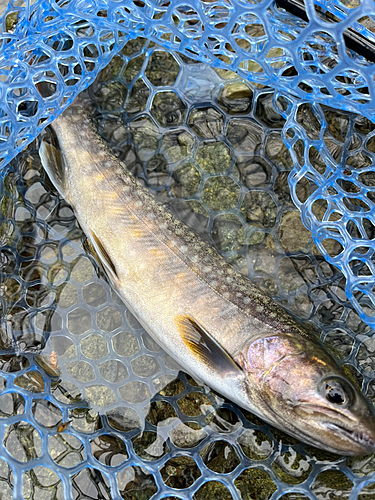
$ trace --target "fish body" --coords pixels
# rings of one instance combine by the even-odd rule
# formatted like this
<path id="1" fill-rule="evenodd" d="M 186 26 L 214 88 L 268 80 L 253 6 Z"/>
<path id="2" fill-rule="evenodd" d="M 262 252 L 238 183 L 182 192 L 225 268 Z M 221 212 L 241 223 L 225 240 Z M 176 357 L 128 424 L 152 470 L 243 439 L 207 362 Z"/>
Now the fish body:
<path id="1" fill-rule="evenodd" d="M 321 347 L 312 341 L 300 325 L 283 309 L 237 272 L 209 244 L 181 222 L 140 183 L 113 154 L 96 132 L 91 119 L 79 99 L 51 124 L 59 143 L 60 154 L 46 143 L 42 143 L 40 153 L 43 165 L 60 193 L 72 206 L 81 226 L 126 305 L 148 332 L 187 372 L 205 382 L 216 391 L 277 427 L 306 442 L 333 452 L 349 455 L 365 454 L 375 449 L 375 421 L 372 407 L 346 378 L 331 356 Z"/>

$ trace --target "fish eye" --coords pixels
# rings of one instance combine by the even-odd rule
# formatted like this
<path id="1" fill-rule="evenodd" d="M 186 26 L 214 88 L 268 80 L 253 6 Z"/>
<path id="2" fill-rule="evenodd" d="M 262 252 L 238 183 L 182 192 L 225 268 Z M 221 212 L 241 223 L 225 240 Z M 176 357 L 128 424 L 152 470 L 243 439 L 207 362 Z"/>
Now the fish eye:
<path id="1" fill-rule="evenodd" d="M 322 392 L 324 392 L 325 398 L 331 403 L 335 405 L 344 407 L 349 405 L 352 398 L 352 390 L 349 384 L 343 379 L 329 378 L 324 381 L 322 385 Z"/>

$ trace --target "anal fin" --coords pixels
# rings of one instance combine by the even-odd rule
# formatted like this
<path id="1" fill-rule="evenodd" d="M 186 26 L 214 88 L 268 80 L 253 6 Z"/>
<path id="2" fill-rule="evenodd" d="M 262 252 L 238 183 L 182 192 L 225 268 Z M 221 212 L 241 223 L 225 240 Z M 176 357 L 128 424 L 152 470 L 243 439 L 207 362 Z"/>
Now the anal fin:
<path id="1" fill-rule="evenodd" d="M 51 144 L 42 139 L 39 149 L 39 155 L 41 159 L 41 162 L 49 177 L 61 196 L 69 202 L 69 195 L 66 182 L 65 169 L 65 164 L 63 156 L 61 152 L 55 147 Z"/>

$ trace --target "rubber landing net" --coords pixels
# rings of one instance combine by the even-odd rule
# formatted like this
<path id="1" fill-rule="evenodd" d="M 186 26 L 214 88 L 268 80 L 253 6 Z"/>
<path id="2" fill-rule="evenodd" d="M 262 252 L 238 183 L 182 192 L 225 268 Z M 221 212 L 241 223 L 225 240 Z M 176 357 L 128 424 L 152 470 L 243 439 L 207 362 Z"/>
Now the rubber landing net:
<path id="1" fill-rule="evenodd" d="M 204 498 L 215 493 L 223 498 L 239 498 L 240 492 L 275 499 L 290 491 L 289 498 L 316 498 L 337 483 L 341 497 L 370 499 L 374 493 L 369 475 L 373 467 L 371 459 L 346 464 L 340 459 L 319 455 L 286 437 L 273 433 L 261 422 L 195 384 L 192 379 L 178 373 L 178 367 L 158 349 L 124 308 L 98 273 L 95 263 L 82 253 L 84 239 L 68 206 L 49 192 L 35 150 L 29 149 L 15 161 L 21 179 L 6 167 L 84 88 L 88 87 L 116 54 L 121 54 L 121 67 L 133 61 L 138 73 L 147 75 L 147 62 L 134 62 L 143 52 L 152 66 L 152 54 L 162 48 L 172 54 L 181 69 L 189 59 L 205 63 L 205 74 L 191 76 L 185 67 L 177 80 L 161 86 L 175 95 L 182 84 L 186 110 L 171 95 L 170 106 L 188 123 L 194 109 L 216 109 L 212 122 L 225 124 L 219 134 L 237 159 L 264 151 L 272 161 L 285 148 L 290 194 L 319 251 L 331 265 L 319 277 L 334 284 L 334 265 L 346 277 L 345 283 L 335 284 L 326 302 L 316 300 L 323 343 L 330 345 L 338 337 L 328 329 L 327 317 L 337 319 L 336 326 L 344 335 L 342 363 L 357 369 L 356 376 L 370 398 L 373 394 L 373 345 L 366 325 L 375 325 L 374 208 L 374 112 L 375 6 L 369 1 L 296 2 L 292 5 L 280 2 L 145 2 L 129 2 L 104 2 L 74 1 L 28 3 L 10 2 L 1 17 L 0 54 L 0 161 L 3 168 L 1 264 L 6 277 L 17 271 L 23 280 L 6 279 L 2 284 L 1 371 L 7 374 L 1 380 L 1 434 L 3 445 L 0 479 L 4 498 L 35 498 L 42 493 L 49 498 L 152 498 Z M 234 86 L 250 81 L 246 91 L 261 108 L 270 111 L 269 122 L 263 122 L 268 135 L 263 148 L 257 111 L 249 113 L 249 133 L 242 143 L 235 134 L 235 113 L 223 96 L 214 96 L 213 87 L 226 85 L 209 71 L 211 67 L 235 73 Z M 184 134 L 155 139 L 170 156 L 184 150 L 199 157 L 199 151 Z M 152 84 L 143 110 L 157 118 L 157 82 Z M 113 145 L 119 140 L 110 125 L 112 108 L 105 108 L 102 132 Z M 157 162 L 148 183 L 159 189 L 163 188 L 162 169 Z M 79 339 L 93 328 L 103 336 L 92 353 L 90 342 Z M 282 143 L 273 158 L 271 146 L 272 128 L 280 129 Z M 43 81 L 50 82 L 55 93 L 47 99 L 38 92 L 36 84 Z M 356 321 L 344 306 L 343 288 L 363 321 Z M 215 472 L 215 456 L 230 456 L 228 470 Z M 126 48 L 140 36 L 151 44 L 129 52 Z M 63 375 L 54 371 L 53 351 L 60 356 Z M 194 126 L 198 138 L 214 138 L 211 133 Z M 210 233 L 220 233 L 220 225 L 210 216 Z M 132 104 L 137 109 L 145 89 L 138 89 Z M 47 342 L 52 356 L 35 355 Z M 143 132 L 135 128 L 132 137 L 140 146 Z M 71 294 L 62 285 L 67 274 L 71 277 Z M 12 346 L 16 331 L 17 357 L 8 353 Z M 208 159 L 199 169 L 203 177 L 209 172 Z M 178 483 L 181 469 L 188 471 L 184 484 Z M 262 272 L 269 261 L 268 253 L 257 269 Z M 265 174 L 274 185 L 276 176 L 264 167 Z M 194 397 L 199 409 L 196 414 L 189 413 Z M 152 138 L 158 134 L 151 122 L 147 135 Z M 31 157 L 35 167 L 29 174 L 24 173 Z M 51 290 L 60 304 L 53 310 Z M 169 127 L 160 114 L 160 129 Z M 229 179 L 236 179 L 232 160 Z M 269 200 L 264 212 L 273 214 Z M 180 188 L 179 197 L 192 197 Z M 276 441 L 282 444 L 282 452 L 277 454 Z M 25 206 L 14 208 L 22 197 Z M 215 481 L 216 490 L 204 486 Z M 119 359 L 130 361 L 128 369 Z M 41 265 L 35 270 L 36 255 Z M 19 221 L 12 226 L 7 219 Z M 67 327 L 68 335 L 59 335 Z"/>
<path id="2" fill-rule="evenodd" d="M 329 12 L 326 3 L 297 3 L 292 15 L 272 1 L 177 2 L 137 0 L 133 2 L 94 2 L 80 1 L 38 2 L 19 8 L 17 2 L 10 2 L 1 19 L 0 51 L 0 164 L 4 165 L 19 152 L 88 85 L 128 39 L 141 35 L 165 47 L 216 67 L 230 69 L 256 83 L 270 86 L 286 94 L 283 111 L 286 118 L 283 137 L 294 159 L 295 167 L 289 178 L 293 200 L 301 211 L 302 219 L 325 258 L 342 270 L 346 278 L 346 293 L 363 320 L 373 327 L 375 302 L 374 251 L 370 241 L 373 237 L 374 210 L 372 189 L 374 182 L 372 177 L 374 145 L 372 124 L 348 135 L 346 140 L 327 144 L 325 137 L 327 123 L 318 103 L 360 114 L 371 122 L 375 109 L 374 65 L 375 51 L 375 8 L 372 1 L 346 0 L 329 2 Z M 296 191 L 298 183 L 305 178 L 311 180 L 315 189 L 306 200 L 299 200 Z M 35 85 L 42 80 L 54 84 L 55 93 L 49 98 L 44 100 Z M 317 129 L 314 133 L 304 130 L 303 119 L 315 122 Z M 323 167 L 317 169 L 310 157 L 317 150 Z M 330 254 L 329 240 L 336 240 L 335 252 Z"/>

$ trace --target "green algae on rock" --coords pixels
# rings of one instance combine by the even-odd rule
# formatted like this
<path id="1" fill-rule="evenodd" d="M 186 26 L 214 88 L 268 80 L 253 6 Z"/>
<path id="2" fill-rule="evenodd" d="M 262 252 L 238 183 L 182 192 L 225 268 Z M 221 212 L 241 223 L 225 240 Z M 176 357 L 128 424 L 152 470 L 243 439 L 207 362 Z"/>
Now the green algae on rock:
<path id="1" fill-rule="evenodd" d="M 175 489 L 184 489 L 189 487 L 202 475 L 196 463 L 190 456 L 175 456 L 167 461 L 161 469 L 160 472 L 164 483 L 168 486 Z"/>
<path id="2" fill-rule="evenodd" d="M 273 450 L 273 445 L 272 441 L 266 434 L 256 428 L 247 430 L 239 436 L 238 441 L 245 455 L 251 459 L 251 460 L 257 460 L 255 461 L 264 460 L 269 457 Z"/>
<path id="3" fill-rule="evenodd" d="M 312 467 L 307 458 L 298 453 L 288 451 L 279 455 L 272 464 L 272 467 L 282 482 L 289 484 L 299 484 L 305 481 L 309 476 L 312 470 Z"/>
<path id="4" fill-rule="evenodd" d="M 235 479 L 234 483 L 236 487 L 240 492 L 242 500 L 268 500 L 276 490 L 277 488 L 275 484 L 267 472 L 261 469 L 255 468 L 250 468 L 245 470 Z"/>
<path id="5" fill-rule="evenodd" d="M 335 470 L 327 470 L 318 474 L 311 486 L 311 490 L 318 500 L 323 500 L 329 496 L 330 500 L 348 500 L 353 486 L 353 482 L 347 478 L 343 472 Z"/>
<path id="6" fill-rule="evenodd" d="M 179 198 L 188 197 L 194 195 L 198 190 L 201 180 L 201 174 L 193 164 L 189 163 L 185 163 L 176 167 L 173 171 L 172 174 L 171 191 L 174 197 Z"/>
<path id="7" fill-rule="evenodd" d="M 203 187 L 203 194 L 202 198 L 209 208 L 213 210 L 223 210 L 233 208 L 237 205 L 240 194 L 240 188 L 236 182 L 231 177 L 225 176 L 217 176 L 213 177 L 209 177 L 206 181 Z"/>
<path id="8" fill-rule="evenodd" d="M 178 417 L 172 405 L 166 401 L 154 401 L 148 407 L 142 408 L 146 416 L 146 420 L 155 427 L 169 425 Z"/>
<path id="9" fill-rule="evenodd" d="M 213 498 L 223 500 L 232 500 L 232 497 L 228 489 L 221 482 L 217 481 L 208 481 L 202 485 L 194 495 L 193 498 L 195 500 L 212 500 Z"/>
<path id="10" fill-rule="evenodd" d="M 274 226 L 276 221 L 277 209 L 276 205 L 270 194 L 264 191 L 249 191 L 245 196 L 241 208 L 241 213 L 250 226 L 270 228 Z"/>
<path id="11" fill-rule="evenodd" d="M 196 416 L 207 413 L 208 410 L 212 408 L 212 402 L 203 394 L 199 392 L 191 392 L 178 400 L 178 405 L 184 414 L 190 416 Z"/>
<path id="12" fill-rule="evenodd" d="M 232 153 L 226 144 L 220 141 L 216 141 L 214 142 L 205 142 L 201 143 L 197 150 L 195 158 L 197 163 L 204 172 L 211 173 L 215 173 L 224 172 L 228 170 L 231 164 Z"/>
<path id="13" fill-rule="evenodd" d="M 233 214 L 223 214 L 215 217 L 212 228 L 211 236 L 218 249 L 223 252 L 239 250 L 245 243 L 245 229 L 238 217 Z"/>

